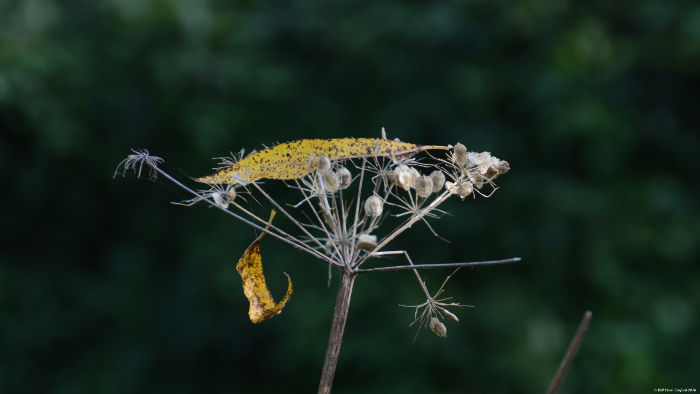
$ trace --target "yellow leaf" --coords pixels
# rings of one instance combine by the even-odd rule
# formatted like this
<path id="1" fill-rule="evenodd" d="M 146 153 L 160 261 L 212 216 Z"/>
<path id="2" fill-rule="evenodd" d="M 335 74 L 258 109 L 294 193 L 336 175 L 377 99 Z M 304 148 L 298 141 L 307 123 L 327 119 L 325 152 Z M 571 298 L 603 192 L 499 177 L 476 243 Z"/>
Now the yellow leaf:
<path id="1" fill-rule="evenodd" d="M 291 280 L 288 274 L 284 273 L 287 277 L 288 281 L 288 288 L 286 293 L 282 300 L 276 305 L 267 286 L 263 272 L 259 243 L 265 233 L 261 233 L 259 237 L 249 246 L 237 264 L 237 269 L 243 281 L 243 290 L 250 303 L 249 312 L 249 318 L 253 323 L 257 323 L 279 314 L 286 304 L 293 290 Z M 276 211 L 272 211 L 270 218 L 271 223 Z"/>
<path id="2" fill-rule="evenodd" d="M 233 165 L 214 174 L 196 179 L 200 182 L 211 184 L 226 184 L 265 179 L 292 180 L 305 176 L 316 170 L 317 162 L 312 159 L 322 156 L 326 156 L 332 161 L 337 160 L 377 156 L 390 157 L 397 159 L 406 159 L 422 151 L 435 149 L 448 150 L 447 146 L 418 145 L 394 140 L 366 138 L 336 138 L 332 139 L 305 139 L 279 144 L 248 156 L 240 160 Z"/>

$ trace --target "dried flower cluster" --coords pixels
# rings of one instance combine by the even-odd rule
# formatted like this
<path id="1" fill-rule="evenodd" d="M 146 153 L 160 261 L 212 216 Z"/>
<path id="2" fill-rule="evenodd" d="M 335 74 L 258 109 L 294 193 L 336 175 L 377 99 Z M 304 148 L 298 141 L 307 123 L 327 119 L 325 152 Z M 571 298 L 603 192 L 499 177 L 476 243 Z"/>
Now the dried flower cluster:
<path id="1" fill-rule="evenodd" d="M 209 189 L 198 191 L 185 205 L 206 201 L 253 226 L 351 275 L 378 270 L 360 268 L 370 258 L 393 254 L 404 255 L 410 265 L 392 268 L 413 269 L 427 299 L 425 303 L 411 306 L 416 309 L 414 323 L 418 322 L 420 327 L 429 327 L 437 336 L 446 337 L 445 318 L 458 323 L 458 317 L 446 308 L 464 306 L 457 303 L 445 303 L 446 299 L 438 299 L 445 284 L 432 297 L 406 250 L 387 250 L 388 244 L 418 221 L 424 222 L 433 234 L 437 235 L 427 220 L 445 213 L 438 207 L 453 195 L 462 199 L 477 194 L 487 197 L 496 190 L 494 179 L 509 170 L 508 163 L 486 152 L 470 152 L 462 143 L 442 148 L 448 152 L 441 157 L 426 151 L 422 157 L 410 155 L 377 154 L 382 140 L 378 139 L 374 148 L 375 154 L 334 160 L 323 154 L 311 154 L 306 157 L 308 169 L 299 173 L 307 175 L 285 181 L 290 188 L 296 190 L 300 196 L 295 206 L 279 202 L 264 190 L 262 180 L 251 180 L 250 174 L 255 172 L 245 165 L 243 173 L 232 173 L 225 183 L 221 182 L 211 183 Z M 295 235 L 267 222 L 241 205 L 237 198 L 243 192 L 266 200 L 285 216 L 299 232 Z M 144 163 L 153 173 L 160 172 L 181 186 L 185 187 L 157 167 L 162 160 L 145 152 L 135 152 L 121 163 L 124 171 L 132 169 L 140 174 Z M 220 168 L 234 166 L 245 158 L 243 152 L 223 159 Z M 481 193 L 484 186 L 489 186 L 489 194 Z M 398 217 L 402 221 L 386 220 L 389 216 Z"/>

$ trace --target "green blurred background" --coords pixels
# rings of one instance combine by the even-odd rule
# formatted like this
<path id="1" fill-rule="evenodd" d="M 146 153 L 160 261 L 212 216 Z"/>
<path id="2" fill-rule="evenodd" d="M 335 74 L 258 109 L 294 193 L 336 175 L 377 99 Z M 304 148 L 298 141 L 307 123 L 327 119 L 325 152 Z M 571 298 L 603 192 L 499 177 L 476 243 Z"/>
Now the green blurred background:
<path id="1" fill-rule="evenodd" d="M 396 304 L 422 302 L 420 289 L 410 273 L 382 273 L 358 278 L 335 384 L 336 393 L 543 393 L 585 309 L 593 310 L 592 326 L 563 386 L 562 393 L 647 393 L 658 387 L 698 389 L 700 343 L 699 194 L 700 4 L 696 1 L 560 1 L 556 0 L 407 2 L 240 1 L 139 0 L 77 1 L 0 1 L 0 174 L 4 180 L 0 277 L 0 393 L 242 393 L 315 392 L 320 374 L 337 285 L 326 288 L 327 267 L 269 238 L 264 243 L 265 270 L 274 295 L 284 293 L 284 270 L 292 276 L 296 291 L 283 314 L 256 326 L 250 323 L 235 263 L 256 232 L 212 209 L 170 205 L 189 196 L 164 180 L 111 179 L 115 165 L 134 148 L 145 148 L 167 160 L 163 167 L 181 179 L 210 172 L 212 157 L 300 138 L 377 137 L 384 126 L 390 137 L 423 144 L 465 143 L 470 150 L 487 150 L 512 164 L 492 198 L 448 202 L 449 215 L 433 224 L 453 244 L 444 244 L 419 225 L 394 245 L 408 248 L 416 262 L 459 261 L 522 256 L 521 264 L 463 270 L 448 283 L 448 295 L 477 307 L 460 311 L 461 324 L 449 323 L 447 340 L 425 331 L 413 344 L 412 312 Z M 447 272 L 428 271 L 428 285 L 437 287 Z"/>

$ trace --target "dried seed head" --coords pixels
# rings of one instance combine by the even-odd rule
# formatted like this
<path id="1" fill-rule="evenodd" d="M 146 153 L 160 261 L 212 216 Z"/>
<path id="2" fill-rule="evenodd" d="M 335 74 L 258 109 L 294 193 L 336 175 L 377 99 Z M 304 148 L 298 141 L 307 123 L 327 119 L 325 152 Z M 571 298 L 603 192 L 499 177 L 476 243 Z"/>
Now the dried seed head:
<path id="1" fill-rule="evenodd" d="M 485 173 L 484 172 L 484 177 L 489 179 L 493 179 L 494 178 L 498 175 L 498 171 L 494 166 L 490 164 Z"/>
<path id="2" fill-rule="evenodd" d="M 466 147 L 462 144 L 461 143 L 457 143 L 454 147 L 453 152 L 453 161 L 459 165 L 464 166 L 468 165 L 467 164 L 467 151 Z"/>
<path id="3" fill-rule="evenodd" d="M 212 193 L 212 198 L 217 205 L 224 209 L 227 209 L 229 204 L 233 202 L 236 196 L 235 190 L 231 189 L 226 191 L 220 191 Z"/>
<path id="4" fill-rule="evenodd" d="M 457 194 L 458 192 L 458 188 L 454 182 L 448 181 L 446 183 L 445 181 L 445 186 L 446 190 L 450 192 L 452 194 Z"/>
<path id="5" fill-rule="evenodd" d="M 442 338 L 444 338 L 447 336 L 446 331 L 447 331 L 445 325 L 441 322 L 435 317 L 432 317 L 429 324 L 430 325 L 430 329 L 438 336 Z"/>
<path id="6" fill-rule="evenodd" d="M 340 167 L 337 172 L 338 179 L 339 181 L 339 185 L 340 189 L 344 189 L 348 188 L 352 181 L 352 176 L 350 172 L 347 168 L 343 167 Z"/>
<path id="7" fill-rule="evenodd" d="M 330 170 L 325 170 L 327 171 L 322 172 L 321 176 L 326 190 L 331 193 L 335 192 L 339 189 L 340 185 L 338 175 L 334 171 Z"/>
<path id="8" fill-rule="evenodd" d="M 417 178 L 414 183 L 414 187 L 418 196 L 425 198 L 429 197 L 433 190 L 433 186 L 432 177 L 423 175 Z"/>
<path id="9" fill-rule="evenodd" d="M 367 216 L 374 217 L 382 215 L 384 202 L 380 197 L 376 196 L 370 196 L 366 201 L 364 205 L 365 212 Z"/>
<path id="10" fill-rule="evenodd" d="M 322 155 L 318 157 L 318 163 L 317 170 L 322 173 L 330 169 L 331 165 L 329 158 L 325 156 Z"/>
<path id="11" fill-rule="evenodd" d="M 468 171 L 468 177 L 471 182 L 477 189 L 481 189 L 486 181 L 487 181 L 486 177 L 478 172 L 474 171 L 470 171 L 469 173 Z"/>
<path id="12" fill-rule="evenodd" d="M 482 174 L 485 174 L 491 162 L 491 157 L 490 152 L 485 151 L 480 153 L 473 152 L 469 152 L 467 156 L 468 167 L 476 167 L 478 172 Z"/>
<path id="13" fill-rule="evenodd" d="M 491 170 L 495 171 L 497 175 L 503 174 L 509 171 L 510 167 L 509 168 L 509 164 L 507 161 L 501 160 L 494 156 L 491 157 L 491 158 L 489 170 L 491 171 Z"/>
<path id="14" fill-rule="evenodd" d="M 360 234 L 357 238 L 357 244 L 358 248 L 366 250 L 370 250 L 374 249 L 377 245 L 377 237 L 376 235 L 366 234 Z"/>
<path id="15" fill-rule="evenodd" d="M 430 177 L 432 181 L 432 192 L 436 193 L 440 191 L 444 185 L 445 183 L 445 174 L 438 170 L 433 170 L 435 171 L 431 172 Z"/>
<path id="16" fill-rule="evenodd" d="M 399 186 L 405 190 L 409 190 L 411 186 L 412 182 L 412 176 L 411 170 L 407 165 L 401 164 L 396 167 L 393 172 L 392 177 L 392 181 L 398 186 Z"/>
<path id="17" fill-rule="evenodd" d="M 472 193 L 473 189 L 473 186 L 471 182 L 467 181 L 459 185 L 457 192 L 462 200 Z"/>
<path id="18" fill-rule="evenodd" d="M 462 200 L 472 193 L 473 189 L 473 185 L 472 182 L 466 181 L 462 182 L 458 184 L 448 181 L 445 184 L 445 188 L 452 194 L 457 194 Z"/>
<path id="19" fill-rule="evenodd" d="M 459 322 L 459 320 L 457 316 L 455 314 L 444 308 L 440 308 L 442 313 L 448 318 L 453 321 L 455 322 Z"/>

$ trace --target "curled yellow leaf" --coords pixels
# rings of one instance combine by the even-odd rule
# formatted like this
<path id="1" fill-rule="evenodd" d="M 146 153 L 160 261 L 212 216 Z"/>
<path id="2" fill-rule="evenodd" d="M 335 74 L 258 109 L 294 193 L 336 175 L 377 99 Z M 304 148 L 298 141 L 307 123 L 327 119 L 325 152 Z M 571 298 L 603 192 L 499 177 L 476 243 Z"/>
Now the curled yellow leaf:
<path id="1" fill-rule="evenodd" d="M 249 301 L 249 318 L 254 323 L 258 323 L 276 315 L 280 314 L 287 302 L 293 290 L 291 279 L 287 273 L 283 273 L 287 276 L 288 282 L 288 288 L 286 293 L 282 300 L 276 304 L 267 286 L 263 271 L 261 256 L 259 247 L 259 243 L 265 233 L 261 233 L 259 237 L 249 246 L 237 264 L 237 270 L 241 276 L 243 283 L 243 289 L 245 295 Z M 275 212 L 273 211 L 270 218 L 270 222 L 274 216 Z"/>
<path id="2" fill-rule="evenodd" d="M 332 139 L 306 139 L 290 142 L 282 143 L 250 155 L 240 160 L 233 165 L 214 174 L 196 179 L 200 182 L 211 184 L 224 184 L 239 183 L 243 181 L 256 181 L 260 179 L 272 179 L 285 180 L 298 179 L 316 170 L 317 162 L 313 159 L 323 155 L 332 161 L 337 160 L 377 156 L 382 157 L 391 157 L 397 159 L 406 159 L 422 151 L 435 149 L 448 150 L 448 146 L 420 145 L 392 140 L 368 138 L 334 138 Z"/>

